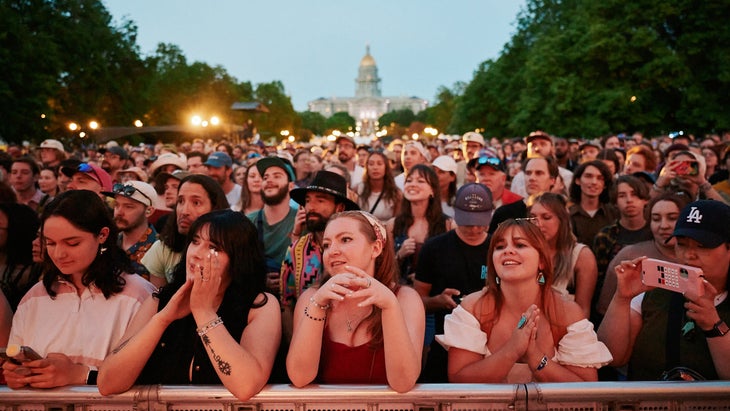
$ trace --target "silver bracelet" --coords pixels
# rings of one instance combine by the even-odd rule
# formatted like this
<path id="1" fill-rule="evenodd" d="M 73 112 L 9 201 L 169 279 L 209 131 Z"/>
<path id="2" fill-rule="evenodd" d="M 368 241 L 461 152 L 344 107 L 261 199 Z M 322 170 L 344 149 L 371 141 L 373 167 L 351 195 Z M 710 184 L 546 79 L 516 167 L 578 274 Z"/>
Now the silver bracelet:
<path id="1" fill-rule="evenodd" d="M 215 318 L 202 326 L 197 328 L 196 331 L 200 337 L 202 337 L 208 333 L 209 331 L 218 326 L 224 323 L 220 316 Z"/>
<path id="2" fill-rule="evenodd" d="M 331 307 L 330 304 L 322 305 L 318 304 L 312 295 L 309 300 L 313 305 L 323 311 L 325 311 L 329 309 Z"/>

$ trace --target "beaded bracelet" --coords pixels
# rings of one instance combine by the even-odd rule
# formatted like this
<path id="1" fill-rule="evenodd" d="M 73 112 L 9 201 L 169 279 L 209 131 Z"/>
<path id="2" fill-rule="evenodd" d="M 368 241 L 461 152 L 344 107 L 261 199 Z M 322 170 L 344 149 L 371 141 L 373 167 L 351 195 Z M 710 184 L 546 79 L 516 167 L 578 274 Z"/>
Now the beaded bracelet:
<path id="1" fill-rule="evenodd" d="M 309 301 L 315 306 L 321 310 L 325 311 L 331 308 L 330 304 L 322 305 L 321 305 L 315 301 L 314 297 L 310 297 Z"/>
<path id="2" fill-rule="evenodd" d="M 538 371 L 539 371 L 546 367 L 546 366 L 548 362 L 548 357 L 545 355 L 544 355 L 541 360 L 539 364 L 537 366 L 535 370 Z"/>
<path id="3" fill-rule="evenodd" d="M 305 306 L 304 311 L 305 316 L 310 319 L 316 321 L 322 322 L 323 321 L 327 319 L 326 313 L 324 317 L 313 317 L 313 316 L 309 314 L 308 307 L 309 306 Z"/>
<path id="4" fill-rule="evenodd" d="M 209 331 L 218 326 L 224 323 L 220 316 L 215 318 L 202 326 L 197 328 L 196 330 L 199 336 L 202 337 L 208 333 Z"/>

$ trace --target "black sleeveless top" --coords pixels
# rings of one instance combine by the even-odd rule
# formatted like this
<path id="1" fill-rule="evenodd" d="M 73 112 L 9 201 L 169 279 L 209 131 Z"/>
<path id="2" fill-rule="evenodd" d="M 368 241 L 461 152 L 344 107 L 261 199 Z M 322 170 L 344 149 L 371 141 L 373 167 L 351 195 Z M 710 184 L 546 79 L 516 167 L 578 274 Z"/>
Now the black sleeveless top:
<path id="1" fill-rule="evenodd" d="M 170 385 L 193 384 L 222 384 L 209 358 L 201 339 L 196 332 L 197 325 L 192 314 L 172 322 L 164 332 L 135 384 L 166 384 Z M 229 286 L 217 313 L 223 319 L 223 325 L 235 340 L 239 341 L 247 323 L 248 315 L 252 302 L 244 302 L 243 297 L 234 293 Z M 160 297 L 158 312 L 165 307 L 172 295 L 166 293 Z M 190 380 L 190 371 L 192 361 L 192 380 Z"/>

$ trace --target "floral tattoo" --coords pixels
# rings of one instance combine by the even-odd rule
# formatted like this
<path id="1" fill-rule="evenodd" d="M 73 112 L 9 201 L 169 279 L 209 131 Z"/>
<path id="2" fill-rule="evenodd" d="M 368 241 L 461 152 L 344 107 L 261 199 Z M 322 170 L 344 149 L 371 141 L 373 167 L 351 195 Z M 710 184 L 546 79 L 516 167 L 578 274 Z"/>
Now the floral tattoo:
<path id="1" fill-rule="evenodd" d="M 210 338 L 205 334 L 202 338 L 204 344 L 209 348 L 214 360 L 216 361 L 219 371 L 223 374 L 229 376 L 231 373 L 231 367 L 229 363 L 225 361 L 223 361 L 219 355 L 215 353 L 215 352 L 210 344 Z"/>

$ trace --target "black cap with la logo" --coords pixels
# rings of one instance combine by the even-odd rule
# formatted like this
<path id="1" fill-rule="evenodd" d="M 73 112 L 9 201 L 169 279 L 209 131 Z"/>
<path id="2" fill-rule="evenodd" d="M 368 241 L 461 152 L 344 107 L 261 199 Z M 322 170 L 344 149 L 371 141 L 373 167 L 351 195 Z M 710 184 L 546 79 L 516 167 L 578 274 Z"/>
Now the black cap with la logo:
<path id="1" fill-rule="evenodd" d="M 730 243 L 730 206 L 727 205 L 720 201 L 706 200 L 698 200 L 687 205 L 681 212 L 674 229 L 673 233 L 673 237 L 686 237 L 691 238 L 698 242 L 707 248 L 715 248 L 725 243 Z"/>

